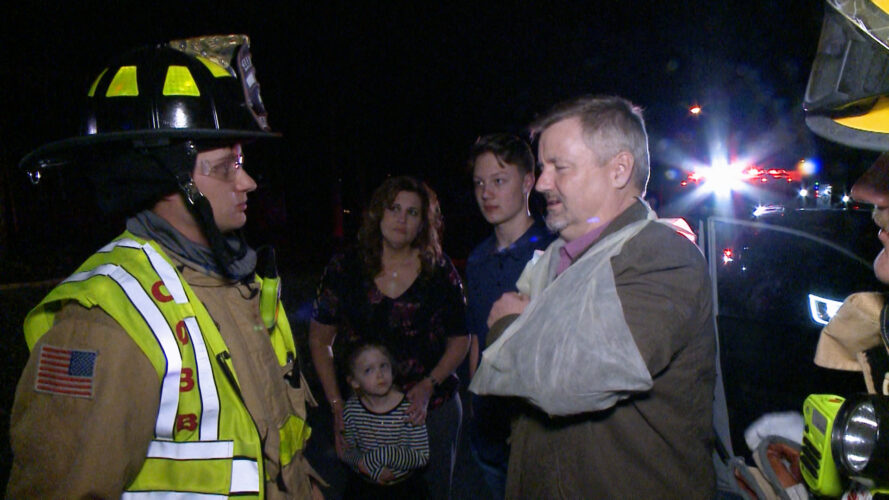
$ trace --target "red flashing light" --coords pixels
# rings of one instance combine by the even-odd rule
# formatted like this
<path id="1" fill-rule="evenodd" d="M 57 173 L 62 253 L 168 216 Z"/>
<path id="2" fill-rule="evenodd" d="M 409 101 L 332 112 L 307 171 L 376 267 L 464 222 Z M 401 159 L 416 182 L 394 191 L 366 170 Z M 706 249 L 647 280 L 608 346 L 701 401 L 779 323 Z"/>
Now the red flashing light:
<path id="1" fill-rule="evenodd" d="M 734 255 L 732 249 L 728 248 L 727 248 L 723 250 L 723 264 L 726 265 L 734 260 Z"/>

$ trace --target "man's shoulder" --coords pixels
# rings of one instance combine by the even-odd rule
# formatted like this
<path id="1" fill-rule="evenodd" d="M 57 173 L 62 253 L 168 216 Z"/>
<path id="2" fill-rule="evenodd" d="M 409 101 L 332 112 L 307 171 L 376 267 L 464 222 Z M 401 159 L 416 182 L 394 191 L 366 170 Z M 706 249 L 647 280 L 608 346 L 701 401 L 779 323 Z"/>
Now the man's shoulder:
<path id="1" fill-rule="evenodd" d="M 646 262 L 651 265 L 680 265 L 684 267 L 699 268 L 706 273 L 707 265 L 704 256 L 700 248 L 685 236 L 668 224 L 651 221 L 641 231 L 626 242 L 618 258 L 629 259 L 639 262 Z"/>

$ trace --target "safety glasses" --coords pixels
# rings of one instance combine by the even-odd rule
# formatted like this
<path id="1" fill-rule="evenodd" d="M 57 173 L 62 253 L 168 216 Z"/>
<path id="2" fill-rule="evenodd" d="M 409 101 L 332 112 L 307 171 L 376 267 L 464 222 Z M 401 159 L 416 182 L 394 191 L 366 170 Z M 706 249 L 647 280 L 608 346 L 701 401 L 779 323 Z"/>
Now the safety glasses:
<path id="1" fill-rule="evenodd" d="M 203 175 L 214 178 L 218 180 L 229 182 L 234 180 L 239 170 L 243 168 L 244 159 L 243 154 L 229 154 L 215 160 L 209 160 L 203 159 L 199 162 L 200 171 Z"/>

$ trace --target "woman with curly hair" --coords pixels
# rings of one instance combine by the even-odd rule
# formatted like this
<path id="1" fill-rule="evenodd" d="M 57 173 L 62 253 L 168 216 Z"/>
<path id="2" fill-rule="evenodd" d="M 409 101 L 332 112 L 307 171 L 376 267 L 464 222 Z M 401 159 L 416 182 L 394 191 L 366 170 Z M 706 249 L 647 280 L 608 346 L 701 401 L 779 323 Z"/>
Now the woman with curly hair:
<path id="1" fill-rule="evenodd" d="M 326 268 L 318 288 L 309 333 L 312 358 L 334 417 L 335 446 L 339 457 L 344 455 L 343 422 L 344 354 L 354 343 L 374 341 L 386 346 L 395 359 L 395 383 L 405 391 L 410 402 L 407 412 L 412 423 L 419 425 L 425 423 L 429 432 L 430 460 L 424 476 L 434 496 L 449 497 L 462 414 L 455 371 L 468 352 L 469 340 L 465 325 L 465 303 L 459 274 L 441 248 L 442 221 L 437 196 L 427 185 L 411 177 L 388 178 L 374 193 L 358 234 L 358 245 L 355 250 L 334 256 Z"/>

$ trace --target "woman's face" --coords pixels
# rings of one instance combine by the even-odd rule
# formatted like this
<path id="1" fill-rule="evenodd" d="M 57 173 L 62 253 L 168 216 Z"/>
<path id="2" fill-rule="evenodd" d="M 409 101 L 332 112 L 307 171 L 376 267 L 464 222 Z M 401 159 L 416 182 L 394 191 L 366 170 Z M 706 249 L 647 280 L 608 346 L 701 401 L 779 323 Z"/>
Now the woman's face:
<path id="1" fill-rule="evenodd" d="M 384 245 L 394 249 L 400 249 L 411 245 L 418 235 L 422 220 L 422 204 L 420 196 L 416 193 L 407 191 L 402 191 L 397 194 L 390 206 L 384 209 L 380 227 Z"/>

